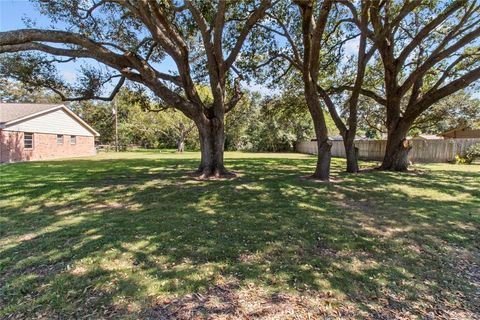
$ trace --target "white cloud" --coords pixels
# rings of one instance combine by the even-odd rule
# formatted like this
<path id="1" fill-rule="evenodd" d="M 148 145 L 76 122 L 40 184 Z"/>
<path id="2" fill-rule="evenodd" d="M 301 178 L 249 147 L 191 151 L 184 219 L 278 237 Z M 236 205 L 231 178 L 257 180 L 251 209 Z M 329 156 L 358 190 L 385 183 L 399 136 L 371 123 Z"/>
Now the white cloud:
<path id="1" fill-rule="evenodd" d="M 347 55 L 355 55 L 358 53 L 359 43 L 360 38 L 358 37 L 355 38 L 350 40 L 346 42 L 344 46 L 346 56 Z"/>
<path id="2" fill-rule="evenodd" d="M 249 84 L 248 84 L 244 82 L 243 81 L 242 86 L 248 89 L 249 91 L 258 92 L 263 95 L 268 95 L 275 94 L 279 93 L 280 90 L 276 89 L 272 89 L 267 86 L 263 84 L 256 83 L 256 82 Z"/>
<path id="3" fill-rule="evenodd" d="M 75 81 L 76 79 L 76 74 L 74 72 L 65 70 L 61 72 L 62 75 L 65 80 L 70 81 Z"/>

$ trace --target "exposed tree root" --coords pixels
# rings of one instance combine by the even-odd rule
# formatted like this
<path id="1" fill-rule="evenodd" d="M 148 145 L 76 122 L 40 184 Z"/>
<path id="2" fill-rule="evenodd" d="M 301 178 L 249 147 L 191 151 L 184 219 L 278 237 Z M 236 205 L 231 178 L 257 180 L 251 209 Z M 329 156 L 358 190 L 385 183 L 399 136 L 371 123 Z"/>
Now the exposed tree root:
<path id="1" fill-rule="evenodd" d="M 237 176 L 234 172 L 228 171 L 224 169 L 222 170 L 217 169 L 213 170 L 200 170 L 200 169 L 194 172 L 189 175 L 199 180 L 226 180 L 236 178 Z"/>
<path id="2" fill-rule="evenodd" d="M 316 182 L 320 183 L 331 184 L 342 182 L 344 181 L 342 179 L 334 178 L 330 177 L 328 180 L 322 179 L 319 178 L 314 175 L 306 175 L 308 176 L 303 176 L 301 177 L 302 179 Z"/>

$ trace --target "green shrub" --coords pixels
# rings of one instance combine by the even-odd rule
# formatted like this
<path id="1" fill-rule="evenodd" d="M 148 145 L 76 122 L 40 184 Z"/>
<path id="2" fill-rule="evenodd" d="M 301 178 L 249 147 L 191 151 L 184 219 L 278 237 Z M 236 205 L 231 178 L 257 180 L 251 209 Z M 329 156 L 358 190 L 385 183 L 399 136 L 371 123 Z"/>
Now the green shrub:
<path id="1" fill-rule="evenodd" d="M 476 158 L 480 158 L 480 143 L 476 143 L 468 148 L 465 154 L 465 157 L 467 161 L 467 163 L 472 163 Z"/>
<path id="2" fill-rule="evenodd" d="M 462 156 L 457 154 L 456 156 L 455 154 L 455 164 L 466 164 L 467 162 L 466 163 L 466 158 Z"/>
<path id="3" fill-rule="evenodd" d="M 455 158 L 455 162 L 458 164 L 471 164 L 476 158 L 480 158 L 480 143 L 477 143 L 473 145 L 469 147 L 468 147 L 464 155 L 463 156 L 457 155 Z"/>

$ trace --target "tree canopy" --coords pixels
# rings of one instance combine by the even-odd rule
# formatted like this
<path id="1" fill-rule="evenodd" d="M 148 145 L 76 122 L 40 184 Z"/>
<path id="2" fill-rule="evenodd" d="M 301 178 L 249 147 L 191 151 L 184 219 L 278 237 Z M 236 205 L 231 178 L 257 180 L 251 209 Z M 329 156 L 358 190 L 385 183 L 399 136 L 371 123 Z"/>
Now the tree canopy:
<path id="1" fill-rule="evenodd" d="M 33 0 L 39 12 L 51 19 L 51 28 L 38 28 L 29 21 L 24 29 L 0 31 L 0 75 L 15 87 L 19 82 L 25 88 L 3 100 L 19 99 L 19 95 L 29 97 L 36 88 L 48 89 L 65 101 L 112 101 L 123 87 L 136 88 L 144 101 L 130 102 L 135 110 L 128 121 L 139 124 L 130 126 L 129 136 L 141 141 L 141 133 L 132 133 L 140 128 L 149 136 L 162 135 L 165 127 L 176 127 L 181 138 L 196 128 L 202 158 L 197 172 L 201 177 L 231 176 L 223 162 L 224 149 L 251 146 L 254 139 L 245 136 L 274 138 L 277 151 L 279 137 L 299 138 L 301 130 L 315 134 L 318 150 L 318 161 L 313 177 L 329 180 L 330 148 L 328 120 L 332 120 L 343 139 L 347 157 L 347 172 L 359 171 L 354 140 L 360 130 L 372 136 L 384 127 L 387 135 L 387 149 L 380 169 L 405 170 L 408 165 L 407 156 L 411 146 L 406 139 L 411 130 L 431 131 L 434 121 L 445 126 L 464 125 L 478 115 L 475 100 L 467 99 L 460 106 L 452 102 L 477 84 L 480 77 L 480 5 L 477 0 L 434 1 L 418 0 L 396 1 L 367 0 L 354 2 L 343 0 L 249 0 L 227 1 L 183 0 L 61 0 L 53 1 Z M 248 93 L 244 86 L 252 81 L 256 81 L 282 92 L 269 99 Z M 59 76 L 57 65 L 80 61 L 77 78 L 72 84 Z M 152 147 L 158 139 L 149 140 L 141 143 Z M 184 138 L 176 140 L 180 150 Z M 287 124 L 285 115 L 295 120 Z"/>

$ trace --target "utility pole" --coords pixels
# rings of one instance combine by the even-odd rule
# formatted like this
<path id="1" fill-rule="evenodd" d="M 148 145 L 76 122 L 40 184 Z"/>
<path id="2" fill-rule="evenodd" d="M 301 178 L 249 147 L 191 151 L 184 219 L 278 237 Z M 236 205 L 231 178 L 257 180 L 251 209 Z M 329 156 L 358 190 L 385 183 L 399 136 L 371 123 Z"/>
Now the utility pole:
<path id="1" fill-rule="evenodd" d="M 115 151 L 117 152 L 119 151 L 118 144 L 118 110 L 116 102 L 115 104 L 115 99 L 112 100 L 113 106 L 112 111 L 115 117 Z"/>

